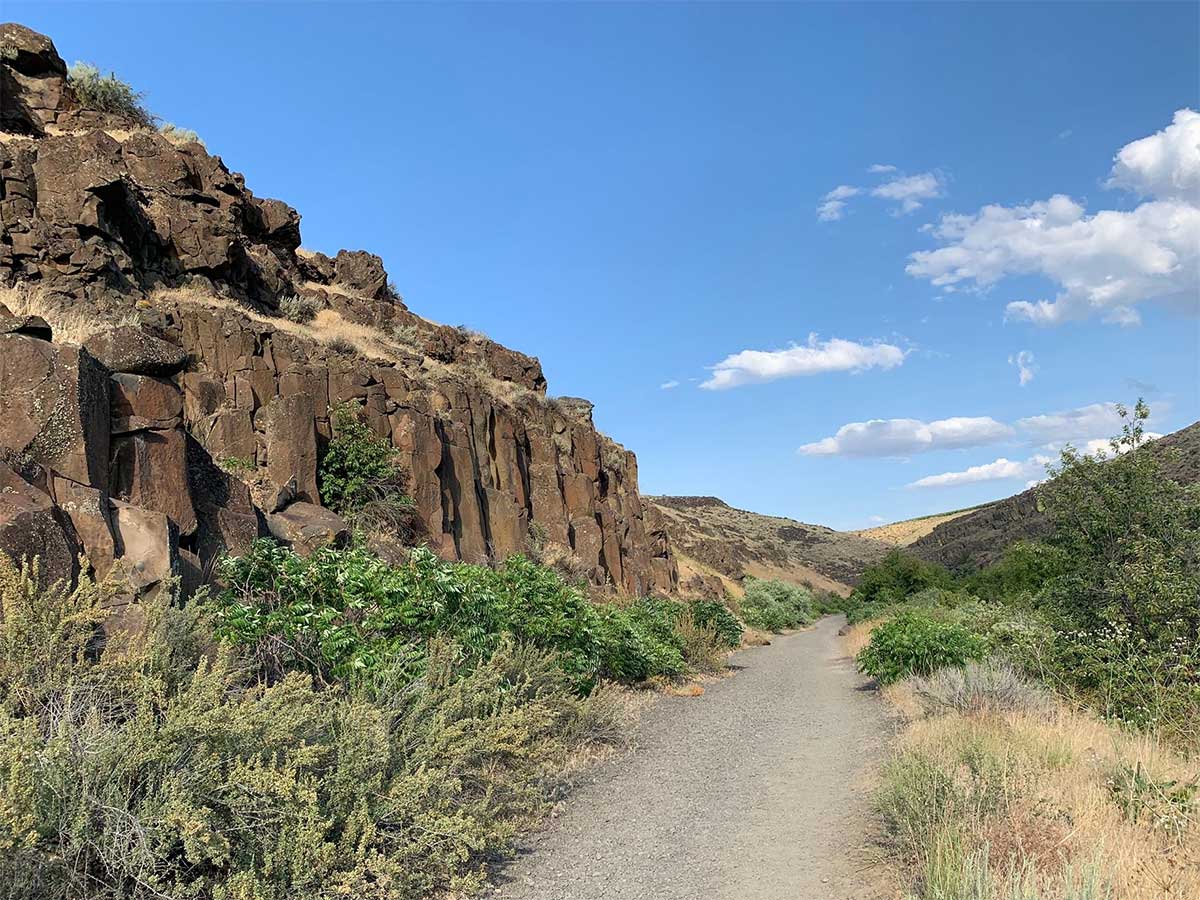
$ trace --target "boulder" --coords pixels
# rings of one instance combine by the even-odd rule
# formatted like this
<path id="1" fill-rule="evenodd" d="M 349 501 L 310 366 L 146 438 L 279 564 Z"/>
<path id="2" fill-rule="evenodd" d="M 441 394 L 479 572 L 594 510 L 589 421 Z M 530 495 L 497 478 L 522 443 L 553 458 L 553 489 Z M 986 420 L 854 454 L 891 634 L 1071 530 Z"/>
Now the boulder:
<path id="1" fill-rule="evenodd" d="M 335 283 L 351 291 L 372 299 L 380 299 L 385 298 L 388 278 L 380 256 L 363 251 L 353 251 L 341 250 L 334 259 Z"/>
<path id="2" fill-rule="evenodd" d="M 174 523 L 164 513 L 135 506 L 115 499 L 112 503 L 114 532 L 116 536 L 119 566 L 131 590 L 138 594 L 142 594 L 179 574 L 179 533 Z"/>
<path id="3" fill-rule="evenodd" d="M 284 488 L 294 481 L 294 498 L 311 503 L 319 503 L 317 480 L 317 450 L 312 399 L 303 393 L 277 398 L 260 410 L 255 421 L 265 433 L 268 477 L 277 490 Z"/>
<path id="4" fill-rule="evenodd" d="M 112 372 L 156 376 L 170 376 L 184 368 L 187 358 L 183 349 L 134 326 L 118 326 L 89 337 L 83 345 L 90 353 Z"/>
<path id="5" fill-rule="evenodd" d="M 52 481 L 54 502 L 69 519 L 96 578 L 103 578 L 111 568 L 117 552 L 109 499 L 101 490 L 55 476 Z"/>
<path id="6" fill-rule="evenodd" d="M 180 425 L 183 408 L 183 395 L 176 385 L 170 381 L 150 376 L 118 373 L 112 376 L 111 400 L 112 404 L 112 432 L 116 434 L 148 429 L 171 430 Z"/>
<path id="7" fill-rule="evenodd" d="M 49 38 L 16 23 L 0 24 L 0 130 L 41 136 L 46 126 L 54 123 L 63 109 L 69 104 L 71 93 L 66 81 L 67 67 Z"/>
<path id="8" fill-rule="evenodd" d="M 117 436 L 113 442 L 110 492 L 113 497 L 133 505 L 168 515 L 182 534 L 189 535 L 196 530 L 197 521 L 190 493 L 187 466 L 186 436 L 181 428 L 163 431 L 145 430 Z"/>
<path id="9" fill-rule="evenodd" d="M 189 438 L 187 450 L 189 484 L 194 501 L 198 524 L 195 544 L 202 566 L 207 566 L 222 553 L 244 554 L 258 537 L 266 533 L 265 525 L 253 504 L 248 487 L 235 476 L 221 469 L 206 450 L 195 440 Z"/>
<path id="10" fill-rule="evenodd" d="M 71 480 L 96 487 L 107 487 L 108 473 L 110 400 L 108 375 L 86 350 L 70 345 L 56 345 L 25 335 L 0 335 L 0 446 L 15 458 L 36 462 Z"/>
<path id="11" fill-rule="evenodd" d="M 311 503 L 300 501 L 293 503 L 283 510 L 267 517 L 267 524 L 271 534 L 278 540 L 291 546 L 302 556 L 308 556 L 317 549 L 328 546 L 343 547 L 348 545 L 351 537 L 349 528 L 344 520 L 331 511 Z"/>
<path id="12" fill-rule="evenodd" d="M 50 496 L 31 485 L 6 465 L 0 464 L 0 551 L 7 555 L 19 566 L 23 560 L 39 559 L 39 585 L 44 588 L 60 580 L 74 581 L 78 574 L 78 544 L 72 528 L 56 508 Z"/>
<path id="13" fill-rule="evenodd" d="M 51 341 L 53 336 L 52 328 L 43 317 L 32 315 L 15 316 L 10 314 L 6 316 L 0 313 L 0 334 L 20 334 L 46 341 Z"/>

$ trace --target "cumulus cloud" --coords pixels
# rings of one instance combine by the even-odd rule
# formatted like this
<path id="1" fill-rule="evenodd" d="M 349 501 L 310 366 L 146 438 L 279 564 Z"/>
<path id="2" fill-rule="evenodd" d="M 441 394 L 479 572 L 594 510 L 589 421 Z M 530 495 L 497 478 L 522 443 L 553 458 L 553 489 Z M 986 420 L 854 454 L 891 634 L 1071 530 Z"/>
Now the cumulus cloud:
<path id="1" fill-rule="evenodd" d="M 861 189 L 850 185 L 839 185 L 824 196 L 823 201 L 817 208 L 817 216 L 819 221 L 835 221 L 843 218 L 846 200 L 861 193 Z"/>
<path id="2" fill-rule="evenodd" d="M 908 214 L 920 208 L 925 200 L 942 196 L 943 184 L 940 175 L 932 171 L 908 176 L 897 176 L 872 189 L 871 196 L 897 201 L 900 205 L 895 212 L 899 214 Z"/>
<path id="3" fill-rule="evenodd" d="M 1014 461 L 1001 457 L 990 463 L 972 466 L 960 471 L 954 471 L 922 477 L 906 486 L 910 488 L 943 488 L 990 481 L 1014 479 L 1027 479 L 1044 470 L 1045 465 L 1051 461 L 1050 457 L 1038 455 L 1024 461 Z"/>
<path id="4" fill-rule="evenodd" d="M 1018 369 L 1020 386 L 1025 387 L 1035 376 L 1037 367 L 1035 361 L 1034 354 L 1030 351 L 1021 350 L 1017 354 L 1009 356 L 1008 361 L 1010 365 L 1015 365 Z"/>
<path id="5" fill-rule="evenodd" d="M 1077 408 L 1019 419 L 1016 424 L 1035 443 L 1048 447 L 1060 447 L 1069 442 L 1078 442 L 1092 439 L 1096 435 L 1112 435 L 1119 431 L 1123 420 L 1119 415 L 1116 403 L 1095 403 Z"/>
<path id="6" fill-rule="evenodd" d="M 1190 109 L 1181 109 L 1174 114 L 1172 125 L 1148 137 L 1134 141 L 1122 148 L 1116 155 L 1108 186 L 1126 189 L 1146 197 L 1182 199 L 1195 205 L 1200 199 L 1200 114 Z"/>
<path id="7" fill-rule="evenodd" d="M 894 345 L 880 342 L 862 343 L 836 338 L 821 342 L 815 334 L 810 334 L 807 344 L 769 351 L 745 350 L 727 357 L 712 368 L 712 375 L 699 386 L 711 390 L 725 389 L 752 383 L 766 382 L 788 377 L 815 375 L 838 371 L 858 372 L 871 368 L 891 369 L 903 363 L 907 352 Z"/>
<path id="8" fill-rule="evenodd" d="M 660 385 L 660 390 L 670 390 L 678 387 L 681 383 L 677 380 L 670 380 L 661 384 Z"/>
<path id="9" fill-rule="evenodd" d="M 1055 299 L 1015 300 L 1006 306 L 1006 316 L 1046 326 L 1096 315 L 1111 323 L 1130 326 L 1141 322 L 1136 306 L 1152 299 L 1197 310 L 1200 281 L 1200 114 L 1181 109 L 1166 129 L 1118 150 L 1108 184 L 1153 198 L 1128 211 L 1101 210 L 1089 215 L 1081 204 L 1061 193 L 1031 204 L 1014 206 L 990 205 L 971 215 L 947 214 L 928 231 L 944 246 L 912 254 L 906 269 L 911 276 L 927 279 L 946 290 L 987 289 L 1008 276 L 1037 274 L 1059 286 Z"/>
<path id="10" fill-rule="evenodd" d="M 922 477 L 906 486 L 910 488 L 942 488 L 991 481 L 1024 479 L 1026 489 L 1046 481 L 1045 475 L 1047 465 L 1058 461 L 1058 457 L 1044 454 L 1036 454 L 1023 461 L 1015 461 L 1001 457 L 993 462 L 969 467 L 963 470 L 948 472 Z M 1093 456 L 1100 452 L 1110 458 L 1114 453 L 1108 438 L 1097 438 L 1078 443 L 1076 448 L 1079 452 Z M 1163 435 L 1153 432 L 1145 432 L 1144 440 L 1156 440 Z"/>
<path id="11" fill-rule="evenodd" d="M 824 456 L 873 457 L 906 456 L 927 451 L 978 446 L 996 442 L 1011 436 L 1014 430 L 990 417 L 953 417 L 929 422 L 913 419 L 892 419 L 850 423 L 839 428 L 835 435 L 800 447 L 799 452 L 804 455 Z"/>
<path id="12" fill-rule="evenodd" d="M 897 171 L 897 167 L 889 164 L 873 164 L 866 170 L 870 173 L 875 174 L 883 174 L 892 173 Z"/>

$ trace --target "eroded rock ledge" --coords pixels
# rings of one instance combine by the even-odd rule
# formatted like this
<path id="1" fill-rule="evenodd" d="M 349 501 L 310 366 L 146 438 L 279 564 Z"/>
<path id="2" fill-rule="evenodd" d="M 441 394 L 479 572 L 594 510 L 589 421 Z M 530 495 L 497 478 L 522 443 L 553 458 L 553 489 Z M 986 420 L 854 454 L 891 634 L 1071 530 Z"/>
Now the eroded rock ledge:
<path id="1" fill-rule="evenodd" d="M 435 324 L 411 312 L 392 286 L 378 256 L 345 249 L 333 257 L 300 249 L 300 214 L 280 201 L 259 198 L 199 143 L 176 144 L 162 134 L 80 107 L 50 39 L 12 24 L 0 26 L 0 288 L 0 524 L 0 548 L 15 556 L 40 552 L 47 577 L 72 575 L 80 549 L 100 575 L 121 561 L 142 591 L 177 573 L 198 584 L 218 553 L 240 550 L 259 535 L 338 540 L 338 525 L 320 505 L 316 465 L 330 437 L 330 409 L 355 403 L 373 430 L 396 446 L 426 541 L 445 557 L 484 563 L 527 549 L 533 539 L 568 552 L 590 580 L 631 593 L 675 591 L 679 579 L 664 527 L 638 496 L 636 457 L 595 430 L 588 401 L 548 397 L 539 361 L 467 331 Z M 306 306 L 306 317 L 283 317 L 290 304 Z"/>

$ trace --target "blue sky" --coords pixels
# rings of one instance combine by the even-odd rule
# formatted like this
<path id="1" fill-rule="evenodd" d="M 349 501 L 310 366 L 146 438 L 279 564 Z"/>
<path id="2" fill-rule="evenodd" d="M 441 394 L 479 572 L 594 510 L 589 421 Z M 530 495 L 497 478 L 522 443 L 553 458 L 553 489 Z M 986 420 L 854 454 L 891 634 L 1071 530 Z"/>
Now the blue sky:
<path id="1" fill-rule="evenodd" d="M 437 321 L 468 325 L 541 359 L 553 393 L 593 399 L 598 425 L 638 454 L 644 493 L 714 494 L 740 507 L 848 528 L 970 505 L 1021 490 L 1057 443 L 1099 438 L 1113 429 L 1103 404 L 1146 396 L 1161 432 L 1200 418 L 1200 337 L 1196 276 L 1200 244 L 1200 121 L 1185 114 L 1200 109 L 1200 8 L 1193 4 L 682 5 L 28 4 L 8 0 L 3 14 L 51 35 L 65 59 L 91 61 L 142 88 L 157 115 L 198 132 L 260 196 L 280 197 L 302 212 L 304 245 L 327 252 L 359 247 L 379 253 L 412 309 Z"/>

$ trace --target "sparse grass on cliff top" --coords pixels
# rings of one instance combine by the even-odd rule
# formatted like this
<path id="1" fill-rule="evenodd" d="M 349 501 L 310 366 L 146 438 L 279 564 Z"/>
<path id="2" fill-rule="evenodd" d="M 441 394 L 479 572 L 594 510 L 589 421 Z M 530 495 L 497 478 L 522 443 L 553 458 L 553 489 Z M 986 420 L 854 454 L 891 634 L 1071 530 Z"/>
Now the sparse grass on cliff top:
<path id="1" fill-rule="evenodd" d="M 114 72 L 104 76 L 96 66 L 83 62 L 75 62 L 68 71 L 67 79 L 83 107 L 120 116 L 146 128 L 153 127 L 154 117 L 143 104 L 144 94 L 135 90 L 127 83 L 118 78 Z"/>

